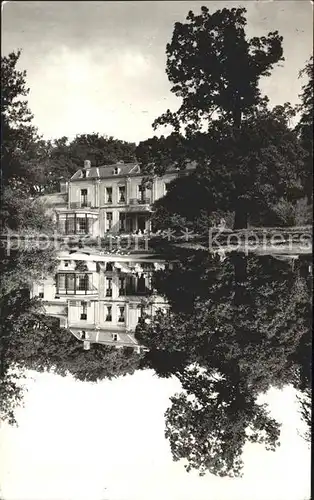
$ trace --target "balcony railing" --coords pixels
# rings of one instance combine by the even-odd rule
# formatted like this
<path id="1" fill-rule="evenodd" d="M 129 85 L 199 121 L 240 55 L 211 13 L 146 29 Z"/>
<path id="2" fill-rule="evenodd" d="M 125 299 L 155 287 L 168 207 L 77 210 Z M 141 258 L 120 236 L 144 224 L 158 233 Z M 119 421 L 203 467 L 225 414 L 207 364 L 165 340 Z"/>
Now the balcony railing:
<path id="1" fill-rule="evenodd" d="M 91 274 L 83 273 L 75 274 L 77 273 L 58 273 L 56 276 L 56 295 L 95 295 L 98 291 L 97 287 L 92 283 L 92 279 Z"/>
<path id="2" fill-rule="evenodd" d="M 71 209 L 86 208 L 90 208 L 92 207 L 92 203 L 89 201 L 83 201 L 81 202 L 70 202 L 70 207 Z"/>
<path id="3" fill-rule="evenodd" d="M 144 288 L 139 288 L 132 286 L 127 286 L 124 288 L 120 288 L 119 291 L 119 296 L 146 296 L 150 294 L 151 294 L 151 290 L 148 288 L 142 289 Z"/>
<path id="4" fill-rule="evenodd" d="M 142 198 L 130 198 L 129 202 L 131 206 L 132 205 L 139 205 L 150 204 L 151 202 L 150 198 L 149 197 L 146 197 Z"/>

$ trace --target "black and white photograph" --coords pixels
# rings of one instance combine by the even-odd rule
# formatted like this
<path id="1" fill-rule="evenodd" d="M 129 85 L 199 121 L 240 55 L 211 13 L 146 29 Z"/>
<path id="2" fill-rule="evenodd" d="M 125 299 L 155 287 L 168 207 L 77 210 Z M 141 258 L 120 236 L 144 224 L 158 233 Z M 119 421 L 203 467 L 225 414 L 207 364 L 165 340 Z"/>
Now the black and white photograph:
<path id="1" fill-rule="evenodd" d="M 312 353 L 313 95 L 313 2 L 309 0 L 179 1 L 3 1 L 1 30 L 0 377 L 0 500 L 311 500 Z"/>

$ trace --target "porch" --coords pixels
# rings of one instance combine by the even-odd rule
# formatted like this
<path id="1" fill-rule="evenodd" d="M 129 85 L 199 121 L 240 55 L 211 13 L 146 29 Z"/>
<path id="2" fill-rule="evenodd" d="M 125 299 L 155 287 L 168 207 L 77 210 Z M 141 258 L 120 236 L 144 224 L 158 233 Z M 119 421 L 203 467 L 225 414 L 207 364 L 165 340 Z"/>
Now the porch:
<path id="1" fill-rule="evenodd" d="M 140 297 L 140 296 L 144 297 L 150 295 L 152 292 L 150 286 L 150 281 L 148 277 L 140 276 L 129 276 L 125 275 L 119 277 L 119 297 L 128 297 L 133 296 Z"/>
<path id="2" fill-rule="evenodd" d="M 95 283 L 93 283 L 93 273 L 76 273 L 70 272 L 68 273 L 64 272 L 56 274 L 56 295 L 81 295 L 98 295 L 98 289 Z"/>
<path id="3" fill-rule="evenodd" d="M 60 213 L 61 212 L 57 213 L 57 229 L 60 234 L 67 235 L 93 235 L 94 231 L 93 231 L 95 223 L 98 222 L 99 216 L 98 211 L 94 210 L 93 211 L 83 210 L 79 211 L 72 211 Z"/>
<path id="4" fill-rule="evenodd" d="M 119 212 L 119 225 L 118 229 L 120 233 L 129 234 L 140 233 L 144 234 L 149 232 L 151 228 L 150 217 L 150 213 L 130 212 Z"/>

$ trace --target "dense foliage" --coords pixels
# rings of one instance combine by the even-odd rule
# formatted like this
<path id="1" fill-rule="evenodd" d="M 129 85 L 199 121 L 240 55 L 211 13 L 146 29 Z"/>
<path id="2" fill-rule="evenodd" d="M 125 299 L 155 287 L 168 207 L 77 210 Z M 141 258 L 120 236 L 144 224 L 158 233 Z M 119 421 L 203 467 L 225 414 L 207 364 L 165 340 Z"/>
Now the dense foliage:
<path id="1" fill-rule="evenodd" d="M 91 161 L 92 166 L 97 166 L 114 163 L 119 161 L 130 162 L 135 161 L 135 144 L 130 143 L 107 136 L 102 136 L 97 133 L 77 135 L 73 140 L 63 137 L 54 141 L 45 142 L 45 155 L 42 162 L 38 164 L 35 173 L 37 191 L 45 193 L 59 191 L 60 180 L 68 180 L 78 169 L 82 168 L 86 159 Z"/>
<path id="2" fill-rule="evenodd" d="M 268 257 L 260 258 L 248 257 L 245 294 L 239 304 L 236 299 L 235 255 L 222 264 L 212 260 L 206 254 L 199 254 L 177 264 L 176 268 L 156 277 L 155 285 L 168 299 L 172 307 L 169 314 L 159 313 L 150 324 L 143 322 L 137 327 L 137 338 L 151 350 L 141 364 L 155 369 L 160 376 L 176 375 L 182 383 L 183 392 L 172 399 L 172 405 L 166 414 L 166 435 L 170 441 L 174 459 L 184 458 L 188 460 L 188 469 L 197 468 L 202 474 L 207 470 L 219 475 L 238 475 L 241 471 L 241 452 L 247 439 L 263 442 L 274 448 L 279 443 L 279 426 L 267 414 L 266 409 L 258 404 L 258 396 L 272 387 L 282 387 L 290 382 L 297 390 L 309 391 L 311 386 L 309 374 L 311 355 L 311 283 L 306 273 L 307 263 L 301 261 L 295 273 L 288 263 Z"/>
<path id="3" fill-rule="evenodd" d="M 276 31 L 264 36 L 248 39 L 245 32 L 246 20 L 246 10 L 242 8 L 223 9 L 210 14 L 206 7 L 202 7 L 200 15 L 189 12 L 185 23 L 176 23 L 171 42 L 167 46 L 167 74 L 172 86 L 171 91 L 182 100 L 177 112 L 167 111 L 154 122 L 154 126 L 171 125 L 175 131 L 166 138 L 152 138 L 140 143 L 136 153 L 143 167 L 150 173 L 162 174 L 170 163 L 183 170 L 192 162 L 197 170 L 185 180 L 176 181 L 166 197 L 156 204 L 155 221 L 156 228 L 194 225 L 197 230 L 211 223 L 210 215 L 214 212 L 234 215 L 233 221 L 235 229 L 246 227 L 248 222 L 269 225 L 288 225 L 296 222 L 309 223 L 311 213 L 305 206 L 300 218 L 300 199 L 309 196 L 311 175 L 309 159 L 312 142 L 310 138 L 313 109 L 311 63 L 304 70 L 310 81 L 303 87 L 300 125 L 295 131 L 291 124 L 296 112 L 288 102 L 270 109 L 267 96 L 262 96 L 259 86 L 261 78 L 270 77 L 272 69 L 283 60 L 282 38 Z"/>

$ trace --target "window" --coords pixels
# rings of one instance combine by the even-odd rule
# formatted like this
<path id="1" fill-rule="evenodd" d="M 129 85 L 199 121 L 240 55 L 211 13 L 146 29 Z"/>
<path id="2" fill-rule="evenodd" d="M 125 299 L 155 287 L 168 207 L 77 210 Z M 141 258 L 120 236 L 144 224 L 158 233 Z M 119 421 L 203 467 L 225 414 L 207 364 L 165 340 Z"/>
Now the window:
<path id="1" fill-rule="evenodd" d="M 85 273 L 76 274 L 74 273 L 58 273 L 56 278 L 57 290 L 56 289 L 57 295 L 61 292 L 67 294 L 74 294 L 78 291 L 85 291 L 85 294 L 89 290 L 91 290 L 90 286 L 91 284 L 89 280 L 89 274 Z"/>
<path id="2" fill-rule="evenodd" d="M 87 230 L 88 228 L 88 221 L 87 217 L 80 217 L 76 219 L 77 223 L 77 233 L 82 233 L 84 234 L 88 232 Z"/>
<path id="3" fill-rule="evenodd" d="M 164 195 L 166 195 L 169 189 L 169 186 L 170 182 L 165 182 L 164 185 Z"/>
<path id="4" fill-rule="evenodd" d="M 66 219 L 65 223 L 66 229 L 66 234 L 74 234 L 75 232 L 75 214 L 74 216 L 71 214 L 66 214 Z"/>
<path id="5" fill-rule="evenodd" d="M 118 322 L 125 322 L 125 307 L 121 306 L 120 305 L 119 310 L 120 314 L 119 315 Z"/>
<path id="6" fill-rule="evenodd" d="M 106 219 L 107 231 L 111 229 L 112 227 L 112 212 L 107 212 L 106 215 Z"/>
<path id="7" fill-rule="evenodd" d="M 87 189 L 81 189 L 81 205 L 82 207 L 87 206 L 87 196 L 88 192 Z"/>
<path id="8" fill-rule="evenodd" d="M 118 202 L 121 203 L 125 203 L 125 186 L 119 186 L 119 193 Z"/>
<path id="9" fill-rule="evenodd" d="M 73 234 L 88 233 L 88 221 L 87 214 L 83 215 L 71 214 L 66 214 L 65 225 L 65 233 L 68 234 Z M 83 205 L 84 201 L 82 201 L 82 207 Z"/>
<path id="10" fill-rule="evenodd" d="M 113 171 L 114 176 L 115 175 L 118 175 L 121 171 L 121 169 L 117 167 L 115 167 Z"/>
<path id="11" fill-rule="evenodd" d="M 85 302 L 81 302 L 81 310 L 80 319 L 83 320 L 87 320 L 87 303 Z"/>
<path id="12" fill-rule="evenodd" d="M 106 295 L 107 297 L 111 297 L 112 295 L 112 278 L 108 278 L 107 276 L 106 281 Z"/>
<path id="13" fill-rule="evenodd" d="M 106 271 L 112 272 L 113 270 L 113 266 L 112 262 L 107 262 L 106 265 Z"/>
<path id="14" fill-rule="evenodd" d="M 112 333 L 112 340 L 116 342 L 117 340 L 118 342 L 118 335 L 114 333 Z"/>
<path id="15" fill-rule="evenodd" d="M 45 298 L 44 297 L 44 285 L 39 285 L 38 290 L 38 297 L 41 299 Z"/>
<path id="16" fill-rule="evenodd" d="M 125 295 L 125 282 L 126 282 L 125 278 L 119 278 L 119 296 L 121 296 Z"/>
<path id="17" fill-rule="evenodd" d="M 121 232 L 125 232 L 126 228 L 126 214 L 124 212 L 120 212 L 119 215 L 119 228 Z"/>
<path id="18" fill-rule="evenodd" d="M 146 188 L 141 183 L 139 186 L 138 184 L 139 201 L 142 203 L 144 203 L 145 199 Z"/>
<path id="19" fill-rule="evenodd" d="M 58 274 L 57 277 L 57 285 L 59 289 L 65 289 L 66 287 L 66 275 L 64 274 Z"/>
<path id="20" fill-rule="evenodd" d="M 105 203 L 111 204 L 112 202 L 112 187 L 106 187 L 105 198 Z"/>
<path id="21" fill-rule="evenodd" d="M 105 321 L 107 322 L 111 322 L 112 320 L 112 306 L 106 306 L 106 312 Z"/>
<path id="22" fill-rule="evenodd" d="M 82 291 L 84 290 L 88 290 L 88 275 L 84 274 L 85 275 L 78 275 L 77 286 L 78 290 Z"/>

